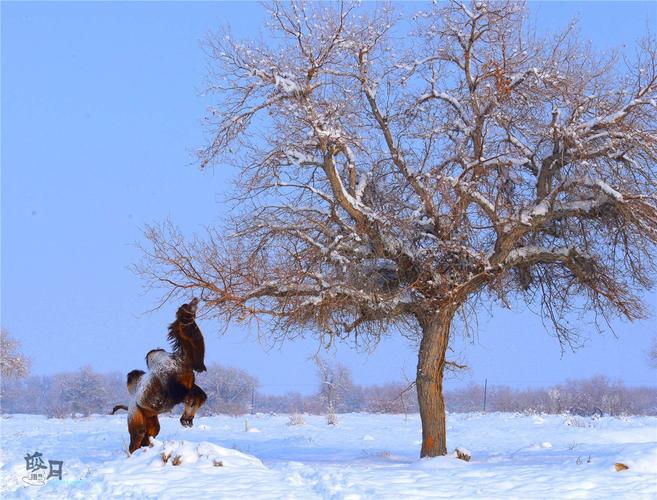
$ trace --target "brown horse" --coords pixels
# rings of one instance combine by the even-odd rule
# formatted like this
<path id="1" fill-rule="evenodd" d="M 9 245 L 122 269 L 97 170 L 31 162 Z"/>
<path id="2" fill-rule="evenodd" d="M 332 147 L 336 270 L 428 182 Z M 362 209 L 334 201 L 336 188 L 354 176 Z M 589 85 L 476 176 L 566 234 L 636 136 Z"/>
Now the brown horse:
<path id="1" fill-rule="evenodd" d="M 151 350 L 145 357 L 149 373 L 139 370 L 132 370 L 127 377 L 128 392 L 134 396 L 128 407 L 121 405 L 115 406 L 112 413 L 121 408 L 128 410 L 128 428 L 130 436 L 129 452 L 133 453 L 137 448 L 150 445 L 150 438 L 158 435 L 160 429 L 158 414 L 171 410 L 178 403 L 184 403 L 184 412 L 180 419 L 181 425 L 191 428 L 196 411 L 207 400 L 207 395 L 195 383 L 194 371 L 201 372 L 206 370 L 204 363 L 204 341 L 203 336 L 195 321 L 198 299 L 194 298 L 189 304 L 182 304 L 176 314 L 176 319 L 169 327 L 168 338 L 172 347 L 172 354 L 160 349 Z"/>

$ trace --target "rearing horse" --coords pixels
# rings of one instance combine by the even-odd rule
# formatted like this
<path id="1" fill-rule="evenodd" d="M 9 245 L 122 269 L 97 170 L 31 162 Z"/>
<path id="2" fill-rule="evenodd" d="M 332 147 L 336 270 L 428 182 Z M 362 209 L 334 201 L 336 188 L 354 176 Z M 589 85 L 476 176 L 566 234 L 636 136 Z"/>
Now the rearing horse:
<path id="1" fill-rule="evenodd" d="M 129 452 L 133 453 L 137 448 L 150 445 L 150 438 L 158 435 L 160 429 L 158 414 L 171 410 L 178 403 L 184 403 L 184 412 L 180 419 L 181 425 L 191 428 L 196 411 L 207 400 L 207 395 L 195 383 L 194 371 L 200 372 L 207 371 L 204 362 L 204 341 L 203 336 L 195 321 L 198 299 L 194 298 L 189 304 L 184 304 L 177 310 L 176 319 L 169 327 L 168 338 L 172 347 L 172 354 L 160 349 L 151 350 L 145 357 L 149 373 L 134 369 L 127 376 L 128 391 L 134 395 L 128 409 L 128 429 L 130 436 Z M 117 405 L 113 412 L 126 406 Z"/>

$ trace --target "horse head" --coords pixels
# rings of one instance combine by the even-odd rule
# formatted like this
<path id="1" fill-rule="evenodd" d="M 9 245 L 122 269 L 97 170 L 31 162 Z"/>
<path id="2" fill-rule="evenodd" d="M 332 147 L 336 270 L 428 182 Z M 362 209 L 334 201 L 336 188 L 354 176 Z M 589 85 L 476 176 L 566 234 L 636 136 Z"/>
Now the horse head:
<path id="1" fill-rule="evenodd" d="M 198 372 L 207 371 L 204 362 L 204 357 L 205 349 L 203 336 L 195 321 L 199 298 L 193 298 L 190 303 L 181 305 L 177 311 L 176 315 L 176 319 L 169 327 L 168 339 L 172 346 L 175 355 L 180 356 L 185 364 L 189 365 L 190 368 Z"/>

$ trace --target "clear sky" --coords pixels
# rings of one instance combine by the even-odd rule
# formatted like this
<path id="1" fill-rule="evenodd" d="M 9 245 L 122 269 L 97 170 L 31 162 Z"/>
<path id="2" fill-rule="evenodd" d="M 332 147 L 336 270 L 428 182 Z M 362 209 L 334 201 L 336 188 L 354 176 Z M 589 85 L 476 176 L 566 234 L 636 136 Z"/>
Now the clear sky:
<path id="1" fill-rule="evenodd" d="M 166 326 L 173 320 L 176 303 L 149 314 L 159 296 L 144 292 L 140 279 L 127 268 L 141 257 L 136 244 L 143 241 L 143 225 L 169 218 L 190 233 L 219 220 L 225 212 L 220 202 L 229 185 L 225 170 L 198 171 L 190 151 L 204 143 L 201 120 L 210 101 L 202 95 L 207 63 L 200 42 L 206 33 L 228 23 L 237 37 L 253 36 L 265 15 L 259 3 L 64 3 L 2 2 L 2 109 L 1 134 L 2 199 L 1 324 L 22 343 L 22 351 L 32 359 L 32 373 L 43 374 L 74 370 L 87 364 L 99 371 L 121 371 L 144 367 L 143 357 L 150 348 L 165 345 Z M 627 383 L 657 385 L 657 372 L 649 367 L 645 356 L 656 333 L 657 294 L 647 295 L 653 317 L 648 322 L 615 324 L 617 336 L 592 334 L 584 349 L 561 355 L 557 340 L 544 332 L 540 319 L 521 308 L 514 312 L 494 309 L 492 316 L 481 314 L 477 341 L 455 346 L 472 369 L 447 385 L 487 381 L 521 387 L 556 383 L 572 378 L 603 374 Z M 223 337 L 218 335 L 223 326 L 213 319 L 199 322 L 207 340 L 207 361 L 246 369 L 258 377 L 265 392 L 311 391 L 317 386 L 311 358 L 318 348 L 312 337 L 267 350 L 249 330 L 231 326 Z M 648 26 L 657 27 L 657 3 L 606 2 L 530 3 L 539 30 L 563 26 L 578 15 L 583 35 L 601 49 L 631 44 Z M 355 353 L 343 345 L 327 355 L 349 365 L 357 383 L 369 384 L 413 378 L 416 363 L 415 348 L 402 338 L 386 338 L 373 353 Z"/>

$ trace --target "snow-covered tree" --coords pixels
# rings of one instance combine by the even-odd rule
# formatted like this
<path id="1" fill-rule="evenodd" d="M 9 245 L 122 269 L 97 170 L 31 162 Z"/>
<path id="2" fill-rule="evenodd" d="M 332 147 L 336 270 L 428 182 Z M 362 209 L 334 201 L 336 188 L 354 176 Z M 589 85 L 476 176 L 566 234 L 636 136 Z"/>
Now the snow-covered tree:
<path id="1" fill-rule="evenodd" d="M 96 372 L 89 366 L 84 366 L 78 372 L 59 374 L 54 377 L 51 390 L 53 395 L 53 405 L 47 412 L 53 416 L 60 416 L 81 414 L 87 416 L 96 411 L 107 413 L 116 402 L 109 399 L 110 393 L 106 379 L 104 375 Z"/>
<path id="2" fill-rule="evenodd" d="M 218 413 L 241 414 L 247 411 L 252 402 L 252 397 L 258 384 L 257 379 L 243 370 L 222 366 L 214 363 L 208 367 L 207 371 L 198 375 L 197 380 L 198 385 L 203 387 L 204 391 L 208 394 L 208 400 L 205 406 L 205 412 Z"/>
<path id="3" fill-rule="evenodd" d="M 0 373 L 3 377 L 14 378 L 26 376 L 29 370 L 29 360 L 19 352 L 19 342 L 11 337 L 4 328 L 0 328 Z"/>
<path id="4" fill-rule="evenodd" d="M 340 363 L 331 363 L 327 360 L 317 355 L 314 359 L 319 379 L 319 396 L 325 407 L 328 414 L 338 412 L 343 410 L 344 402 L 350 392 L 354 391 L 354 386 L 350 371 L 346 366 Z"/>
<path id="5" fill-rule="evenodd" d="M 290 338 L 313 331 L 328 345 L 337 337 L 371 342 L 395 330 L 419 343 L 416 383 L 423 430 L 422 457 L 446 454 L 445 411 L 442 389 L 454 319 L 467 320 L 480 303 L 533 304 L 564 346 L 577 344 L 577 312 L 591 313 L 604 321 L 617 314 L 633 321 L 647 314 L 638 292 L 653 285 L 657 236 L 656 166 L 657 150 L 657 47 L 652 37 L 639 42 L 633 55 L 600 54 L 579 40 L 575 24 L 542 38 L 530 32 L 524 7 L 517 2 L 431 4 L 405 21 L 387 6 L 310 3 L 273 3 L 268 38 L 241 42 L 227 34 L 210 38 L 208 48 L 211 60 L 210 89 L 219 99 L 206 118 L 211 141 L 200 153 L 201 166 L 235 165 L 239 171 L 234 215 L 224 224 L 190 240 L 170 224 L 150 228 L 142 274 L 165 289 L 165 297 L 195 293 L 204 298 L 207 312 L 228 321 L 257 320 L 271 336 Z"/>

